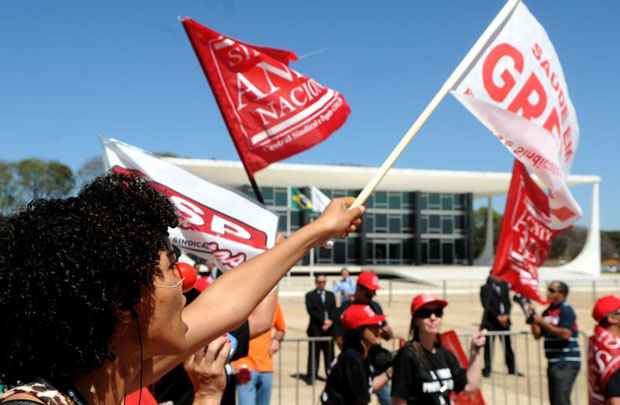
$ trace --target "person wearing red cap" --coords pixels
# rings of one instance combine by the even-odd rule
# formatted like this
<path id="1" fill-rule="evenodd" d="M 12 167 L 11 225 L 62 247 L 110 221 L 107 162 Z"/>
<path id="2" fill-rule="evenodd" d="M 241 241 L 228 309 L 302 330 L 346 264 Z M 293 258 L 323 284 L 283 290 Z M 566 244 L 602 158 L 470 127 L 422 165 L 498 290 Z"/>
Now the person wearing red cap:
<path id="1" fill-rule="evenodd" d="M 372 271 L 361 271 L 357 279 L 355 292 L 352 300 L 342 304 L 338 311 L 341 315 L 353 304 L 369 305 L 375 313 L 382 315 L 383 310 L 380 304 L 373 299 L 380 288 L 378 275 Z M 346 331 L 338 316 L 333 329 L 333 334 L 337 345 L 341 350 L 343 343 L 343 337 Z M 391 403 L 389 391 L 389 384 L 386 384 L 383 389 L 376 393 L 379 400 L 380 405 L 388 405 Z M 390 325 L 384 320 L 381 326 L 380 335 L 385 340 L 391 340 L 394 336 L 393 331 Z"/>
<path id="2" fill-rule="evenodd" d="M 449 396 L 450 392 L 473 391 L 479 388 L 481 377 L 481 358 L 478 354 L 485 343 L 485 330 L 475 332 L 472 337 L 471 354 L 469 362 L 470 367 L 466 370 L 461 367 L 455 355 L 441 346 L 439 336 L 439 332 L 444 310 L 448 302 L 427 294 L 418 294 L 413 299 L 411 305 L 410 341 L 398 351 L 393 363 L 392 398 L 394 405 L 415 404 L 450 404 Z"/>
<path id="3" fill-rule="evenodd" d="M 616 295 L 608 295 L 598 299 L 591 314 L 597 323 L 594 330 L 594 335 L 590 337 L 588 348 L 588 380 L 590 405 L 620 405 L 620 297 Z"/>
<path id="4" fill-rule="evenodd" d="M 339 348 L 342 349 L 342 340 L 346 330 L 340 321 L 340 317 L 350 305 L 355 304 L 369 305 L 375 313 L 380 314 L 384 313 L 380 304 L 373 299 L 380 288 L 378 275 L 371 271 L 362 271 L 357 278 L 356 289 L 352 301 L 348 301 L 342 304 L 338 310 L 339 315 L 334 325 L 333 334 Z M 382 324 L 381 331 L 381 336 L 386 340 L 393 338 L 394 334 L 386 319 Z"/>
<path id="5" fill-rule="evenodd" d="M 369 356 L 375 347 L 380 349 L 380 334 L 381 326 L 385 319 L 384 315 L 375 313 L 369 305 L 353 304 L 342 314 L 341 319 L 345 332 L 343 343 L 343 349 L 329 373 L 324 390 L 320 396 L 321 404 L 326 405 L 368 405 L 371 393 L 380 390 L 386 383 L 391 375 L 389 364 L 378 376 L 372 377 L 372 371 Z"/>

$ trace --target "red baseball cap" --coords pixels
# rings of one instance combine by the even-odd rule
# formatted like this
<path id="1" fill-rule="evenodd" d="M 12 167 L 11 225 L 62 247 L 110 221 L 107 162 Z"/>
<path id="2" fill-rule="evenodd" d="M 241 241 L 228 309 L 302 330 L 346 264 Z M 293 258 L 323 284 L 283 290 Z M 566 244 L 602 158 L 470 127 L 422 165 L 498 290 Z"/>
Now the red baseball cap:
<path id="1" fill-rule="evenodd" d="M 362 271 L 359 275 L 357 279 L 357 284 L 362 286 L 372 291 L 376 291 L 380 288 L 379 283 L 379 278 L 374 272 L 370 271 Z"/>
<path id="2" fill-rule="evenodd" d="M 411 315 L 414 316 L 417 311 L 424 306 L 431 304 L 438 304 L 441 308 L 445 307 L 449 304 L 446 300 L 440 299 L 432 295 L 428 294 L 419 294 L 414 296 L 411 303 Z"/>
<path id="3" fill-rule="evenodd" d="M 598 323 L 608 315 L 620 309 L 620 297 L 613 295 L 608 295 L 598 299 L 593 307 L 592 316 Z"/>
<path id="4" fill-rule="evenodd" d="M 348 330 L 357 328 L 362 326 L 379 325 L 385 320 L 385 316 L 376 314 L 369 305 L 353 304 L 347 308 L 341 316 L 341 320 L 344 328 Z"/>

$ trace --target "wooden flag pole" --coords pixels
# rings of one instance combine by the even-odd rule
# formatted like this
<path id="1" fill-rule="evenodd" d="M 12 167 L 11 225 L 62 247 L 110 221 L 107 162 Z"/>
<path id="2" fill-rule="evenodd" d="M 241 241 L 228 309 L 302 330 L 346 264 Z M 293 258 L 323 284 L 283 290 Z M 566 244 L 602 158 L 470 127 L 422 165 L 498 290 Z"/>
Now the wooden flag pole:
<path id="1" fill-rule="evenodd" d="M 487 45 L 498 31 L 505 23 L 520 2 L 520 0 L 509 0 L 496 16 L 443 85 L 386 159 L 378 171 L 357 197 L 351 207 L 362 206 L 407 146 L 413 139 L 443 99 L 458 83 L 471 66 L 477 59 Z"/>

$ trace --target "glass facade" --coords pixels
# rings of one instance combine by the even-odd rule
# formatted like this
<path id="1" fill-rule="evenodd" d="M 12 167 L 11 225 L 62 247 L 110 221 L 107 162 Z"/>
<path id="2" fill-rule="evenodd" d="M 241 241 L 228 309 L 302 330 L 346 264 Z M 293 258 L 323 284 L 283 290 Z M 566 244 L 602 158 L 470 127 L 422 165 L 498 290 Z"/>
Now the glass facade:
<path id="1" fill-rule="evenodd" d="M 472 194 L 425 193 L 412 191 L 397 192 L 389 191 L 377 191 L 369 198 L 363 225 L 359 231 L 342 240 L 335 240 L 332 249 L 319 248 L 306 255 L 300 265 L 410 265 L 433 264 L 472 264 L 471 230 L 472 218 Z M 261 187 L 266 207 L 279 216 L 279 231 L 288 234 L 313 221 L 319 214 L 299 210 L 295 204 L 291 204 L 291 189 L 287 187 Z M 356 196 L 361 190 L 321 189 L 323 193 L 332 198 L 343 196 Z M 252 189 L 246 186 L 240 190 L 249 196 L 253 197 Z M 303 193 L 309 196 L 309 189 L 299 188 Z"/>

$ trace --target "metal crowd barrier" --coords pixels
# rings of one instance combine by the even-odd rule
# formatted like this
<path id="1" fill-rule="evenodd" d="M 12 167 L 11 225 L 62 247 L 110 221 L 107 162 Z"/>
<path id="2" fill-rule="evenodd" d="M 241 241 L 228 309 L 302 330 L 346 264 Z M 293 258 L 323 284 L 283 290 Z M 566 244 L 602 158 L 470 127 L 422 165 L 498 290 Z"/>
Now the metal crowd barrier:
<path id="1" fill-rule="evenodd" d="M 489 332 L 488 337 L 495 340 L 491 356 L 492 372 L 489 378 L 483 378 L 481 387 L 486 404 L 493 405 L 537 405 L 549 405 L 547 382 L 547 364 L 543 348 L 543 338 L 536 341 L 531 333 L 522 331 L 514 332 Z M 319 380 L 308 386 L 302 378 L 306 373 L 307 352 L 311 342 L 331 341 L 329 337 L 318 338 L 286 338 L 282 343 L 280 351 L 275 355 L 272 395 L 272 404 L 283 405 L 301 405 L 318 404 L 325 381 Z M 587 405 L 587 335 L 580 331 L 581 368 L 573 387 L 572 398 L 572 405 Z M 507 374 L 504 358 L 504 341 L 505 337 L 510 337 L 515 358 L 517 372 L 524 373 L 522 377 Z M 467 354 L 471 336 L 470 332 L 458 334 L 463 347 Z M 397 341 L 393 340 L 385 346 L 392 350 L 397 350 Z M 485 354 L 481 350 L 480 357 Z M 321 370 L 325 369 L 321 363 Z M 374 403 L 379 403 L 373 398 Z"/>

